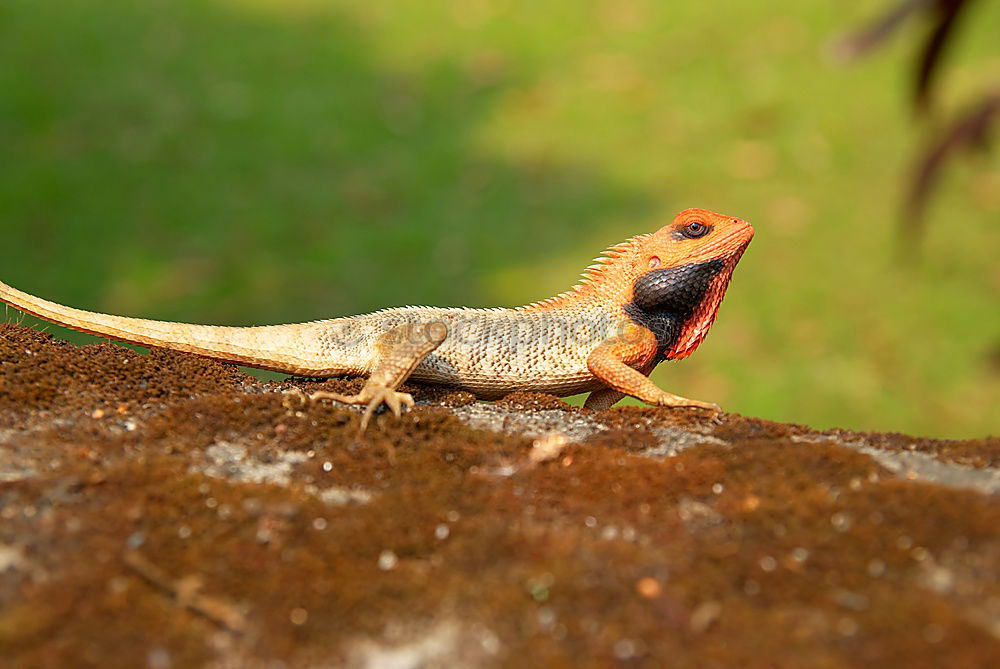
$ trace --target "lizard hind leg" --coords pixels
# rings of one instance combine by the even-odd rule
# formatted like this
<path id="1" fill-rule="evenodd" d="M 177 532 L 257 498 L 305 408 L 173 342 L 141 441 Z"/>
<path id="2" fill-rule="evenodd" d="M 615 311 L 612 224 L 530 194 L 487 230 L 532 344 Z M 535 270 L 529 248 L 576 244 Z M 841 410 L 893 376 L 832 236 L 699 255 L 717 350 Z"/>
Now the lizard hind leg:
<path id="1" fill-rule="evenodd" d="M 410 408 L 415 404 L 411 394 L 396 391 L 397 387 L 404 382 L 423 359 L 437 348 L 447 338 L 448 330 L 444 323 L 437 321 L 423 324 L 405 324 L 392 329 L 380 336 L 375 349 L 380 352 L 365 385 L 357 395 L 349 395 L 319 391 L 308 396 L 311 401 L 326 399 L 353 405 L 367 405 L 358 432 L 365 431 L 373 414 L 378 407 L 385 404 L 397 417 L 401 416 L 403 406 Z"/>
<path id="2" fill-rule="evenodd" d="M 587 398 L 584 405 L 585 408 L 597 411 L 601 411 L 609 408 L 625 396 L 625 393 L 612 388 L 603 388 L 591 392 Z"/>

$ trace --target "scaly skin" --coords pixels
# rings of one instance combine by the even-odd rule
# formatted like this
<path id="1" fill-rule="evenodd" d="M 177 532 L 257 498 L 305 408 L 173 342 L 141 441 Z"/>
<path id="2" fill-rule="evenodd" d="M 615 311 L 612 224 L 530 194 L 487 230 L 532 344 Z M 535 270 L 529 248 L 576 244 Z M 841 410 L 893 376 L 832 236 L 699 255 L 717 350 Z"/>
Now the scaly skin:
<path id="1" fill-rule="evenodd" d="M 580 284 L 555 297 L 514 309 L 403 307 L 357 316 L 304 323 L 257 327 L 204 326 L 124 317 L 78 310 L 38 298 L 0 283 L 0 300 L 25 312 L 66 327 L 133 344 L 166 348 L 255 367 L 308 376 L 368 375 L 369 379 L 361 393 L 352 396 L 318 393 L 312 397 L 367 405 L 362 430 L 376 407 L 385 402 L 398 416 L 403 405 L 412 406 L 412 397 L 395 390 L 406 378 L 464 389 L 483 399 L 495 399 L 518 389 L 547 392 L 563 396 L 591 390 L 586 406 L 601 410 L 627 394 L 652 405 L 719 409 L 713 404 L 682 398 L 657 388 L 647 377 L 660 361 L 685 358 L 699 345 L 713 322 L 734 269 L 753 236 L 753 227 L 743 220 L 691 208 L 654 233 L 640 235 L 606 250 L 584 274 Z"/>

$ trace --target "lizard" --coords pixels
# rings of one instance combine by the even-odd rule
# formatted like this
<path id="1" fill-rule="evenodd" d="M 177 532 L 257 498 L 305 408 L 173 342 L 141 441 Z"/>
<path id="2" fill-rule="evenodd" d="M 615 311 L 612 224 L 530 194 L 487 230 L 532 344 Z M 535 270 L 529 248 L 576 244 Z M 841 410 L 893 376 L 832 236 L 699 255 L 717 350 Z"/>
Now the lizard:
<path id="1" fill-rule="evenodd" d="M 61 326 L 131 344 L 176 350 L 233 363 L 307 377 L 368 376 L 359 393 L 350 395 L 318 391 L 308 397 L 366 406 L 359 429 L 364 432 L 374 411 L 384 404 L 397 416 L 415 404 L 412 396 L 397 389 L 407 379 L 469 391 L 479 399 L 492 400 L 519 389 L 565 396 L 589 391 L 584 407 L 601 411 L 628 395 L 655 406 L 720 410 L 716 404 L 684 398 L 660 389 L 648 376 L 660 361 L 686 358 L 702 342 L 717 314 L 734 269 L 754 235 L 754 228 L 744 220 L 700 209 L 686 209 L 656 232 L 637 235 L 604 251 L 569 291 L 516 308 L 443 308 L 412 306 L 385 309 L 366 314 L 300 323 L 246 327 L 213 326 L 142 319 L 85 311 L 32 296 L 0 282 L 0 302 Z"/>

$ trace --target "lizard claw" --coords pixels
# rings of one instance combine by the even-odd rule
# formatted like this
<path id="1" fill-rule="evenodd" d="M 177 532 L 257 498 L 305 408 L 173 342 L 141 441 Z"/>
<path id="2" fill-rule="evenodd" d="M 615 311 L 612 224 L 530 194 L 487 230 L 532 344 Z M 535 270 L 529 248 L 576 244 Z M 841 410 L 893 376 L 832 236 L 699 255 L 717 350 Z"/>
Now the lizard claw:
<path id="1" fill-rule="evenodd" d="M 313 393 L 309 396 L 310 401 L 326 399 L 352 405 L 367 405 L 360 424 L 359 432 L 365 431 L 372 416 L 378 407 L 384 404 L 391 410 L 396 417 L 401 417 L 403 406 L 409 409 L 414 406 L 414 399 L 409 393 L 399 392 L 383 386 L 366 385 L 357 395 L 348 395 L 320 391 Z"/>
<path id="2" fill-rule="evenodd" d="M 393 413 L 397 418 L 401 417 L 403 405 L 408 409 L 414 407 L 414 400 L 410 394 L 396 391 L 380 386 L 374 388 L 369 393 L 368 405 L 362 419 L 359 431 L 363 432 L 366 429 L 371 417 L 380 405 L 385 404 Z M 363 400 L 358 402 L 363 404 Z M 364 394 L 362 392 L 359 397 Z"/>

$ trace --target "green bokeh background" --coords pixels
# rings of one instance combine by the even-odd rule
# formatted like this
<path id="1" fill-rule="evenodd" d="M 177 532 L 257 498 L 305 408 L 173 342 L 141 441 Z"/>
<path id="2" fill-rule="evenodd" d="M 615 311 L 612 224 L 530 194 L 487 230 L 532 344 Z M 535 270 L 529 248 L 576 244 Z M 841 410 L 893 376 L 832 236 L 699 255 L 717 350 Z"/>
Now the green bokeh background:
<path id="1" fill-rule="evenodd" d="M 32 293 L 83 308 L 154 318 L 225 324 L 258 324 L 309 320 L 410 303 L 479 306 L 517 305 L 566 289 L 601 248 L 664 224 L 679 209 L 698 205 L 753 221 L 758 235 L 740 265 L 714 330 L 692 359 L 659 367 L 653 379 L 673 393 L 720 402 L 727 410 L 821 427 L 892 430 L 945 438 L 1000 433 L 1000 152 L 952 164 L 932 205 L 920 264 L 895 262 L 900 185 L 926 131 L 974 97 L 1000 71 L 1000 3 L 980 3 L 947 59 L 941 106 L 929 121 L 916 122 L 908 105 L 912 58 L 922 26 L 917 22 L 874 56 L 848 67 L 831 64 L 830 42 L 885 8 L 868 2 L 656 2 L 652 0 L 494 0 L 339 2 L 329 0 L 71 1 L 6 0 L 0 4 L 0 215 L 3 280 Z M 75 342 L 94 338 L 50 328 Z"/>

